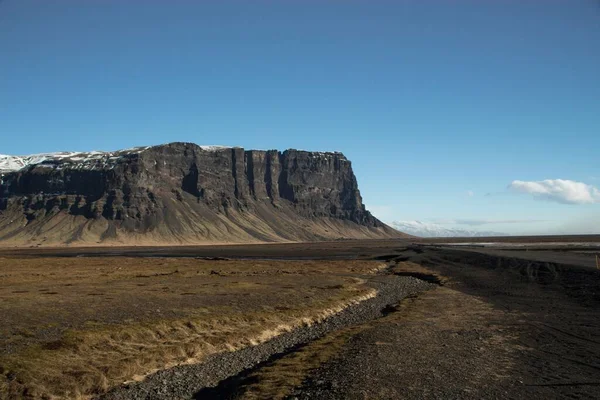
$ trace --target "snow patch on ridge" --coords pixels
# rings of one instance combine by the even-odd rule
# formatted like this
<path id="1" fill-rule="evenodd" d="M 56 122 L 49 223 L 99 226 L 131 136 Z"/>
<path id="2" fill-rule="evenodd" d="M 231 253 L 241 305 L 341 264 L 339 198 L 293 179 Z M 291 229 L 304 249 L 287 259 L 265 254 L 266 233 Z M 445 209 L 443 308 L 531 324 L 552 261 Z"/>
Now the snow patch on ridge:
<path id="1" fill-rule="evenodd" d="M 202 146 L 198 146 L 203 150 L 208 151 L 216 151 L 229 149 L 233 148 L 231 146 L 213 145 L 200 145 Z"/>
<path id="2" fill-rule="evenodd" d="M 33 165 L 42 165 L 46 167 L 54 167 L 58 168 L 60 164 L 70 164 L 72 168 L 93 169 L 98 166 L 106 167 L 107 166 L 114 166 L 119 159 L 127 155 L 134 154 L 138 154 L 151 147 L 136 147 L 128 149 L 111 152 L 96 151 L 86 152 L 64 152 L 42 153 L 22 156 L 0 155 L 0 173 L 14 172 Z"/>
<path id="3" fill-rule="evenodd" d="M 60 169 L 63 164 L 67 164 L 70 168 L 79 169 L 113 168 L 123 157 L 134 154 L 139 154 L 154 146 L 142 146 L 109 152 L 101 151 L 79 152 L 63 152 L 43 153 L 21 156 L 17 156 L 0 154 L 0 173 L 6 173 L 18 171 L 30 166 L 35 165 Z M 201 150 L 208 151 L 219 151 L 233 148 L 229 146 L 213 145 L 199 146 Z"/>

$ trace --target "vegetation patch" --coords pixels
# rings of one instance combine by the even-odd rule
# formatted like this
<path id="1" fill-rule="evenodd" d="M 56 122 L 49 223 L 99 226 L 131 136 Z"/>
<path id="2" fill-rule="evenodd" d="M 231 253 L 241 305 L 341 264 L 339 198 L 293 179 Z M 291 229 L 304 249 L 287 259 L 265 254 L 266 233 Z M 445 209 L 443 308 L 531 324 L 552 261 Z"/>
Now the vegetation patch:
<path id="1" fill-rule="evenodd" d="M 210 354 L 235 350 L 264 341 L 299 326 L 320 321 L 358 299 L 374 295 L 361 277 L 377 269 L 379 263 L 360 261 L 215 261 L 169 258 L 97 258 L 91 259 L 63 258 L 5 258 L 0 266 L 0 311 L 6 321 L 0 328 L 0 398 L 87 398 L 128 381 L 141 379 L 154 371 L 186 363 L 197 363 Z"/>

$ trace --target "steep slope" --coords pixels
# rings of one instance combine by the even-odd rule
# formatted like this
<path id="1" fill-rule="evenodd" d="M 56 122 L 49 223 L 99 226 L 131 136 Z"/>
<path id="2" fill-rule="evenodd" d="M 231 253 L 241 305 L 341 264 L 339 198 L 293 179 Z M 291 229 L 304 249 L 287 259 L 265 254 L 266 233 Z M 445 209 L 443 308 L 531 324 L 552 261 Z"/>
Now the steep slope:
<path id="1" fill-rule="evenodd" d="M 216 146 L 200 146 L 190 143 L 173 143 L 150 147 L 140 147 L 116 152 L 52 153 L 24 157 L 0 156 L 0 245 L 188 244 L 214 242 L 283 241 L 399 237 L 399 233 L 374 218 L 364 207 L 350 163 L 341 153 L 320 153 L 292 150 L 282 152 L 249 150 Z"/>

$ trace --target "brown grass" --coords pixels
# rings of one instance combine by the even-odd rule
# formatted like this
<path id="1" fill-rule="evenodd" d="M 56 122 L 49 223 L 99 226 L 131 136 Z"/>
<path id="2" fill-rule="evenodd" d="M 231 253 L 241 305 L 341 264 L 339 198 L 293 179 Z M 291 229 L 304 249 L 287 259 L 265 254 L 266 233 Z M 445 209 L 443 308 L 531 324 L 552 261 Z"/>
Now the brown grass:
<path id="1" fill-rule="evenodd" d="M 86 398 L 129 380 L 138 379 L 154 371 L 179 364 L 199 362 L 209 354 L 237 349 L 261 342 L 300 325 L 313 323 L 357 300 L 374 294 L 362 284 L 361 275 L 372 272 L 380 265 L 375 263 L 339 261 L 207 261 L 191 259 L 91 258 L 5 258 L 0 261 L 0 310 L 4 320 L 0 327 L 0 398 Z"/>

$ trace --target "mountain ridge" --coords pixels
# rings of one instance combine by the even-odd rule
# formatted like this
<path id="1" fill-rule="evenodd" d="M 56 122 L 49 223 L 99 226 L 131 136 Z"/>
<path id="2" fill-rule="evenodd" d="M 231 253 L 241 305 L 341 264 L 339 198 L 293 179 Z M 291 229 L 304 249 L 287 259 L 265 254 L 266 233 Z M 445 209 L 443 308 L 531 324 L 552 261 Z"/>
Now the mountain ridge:
<path id="1" fill-rule="evenodd" d="M 442 226 L 438 224 L 424 222 L 414 220 L 416 221 L 398 221 L 390 222 L 389 225 L 395 229 L 410 235 L 427 238 L 432 237 L 479 237 L 502 236 L 508 236 L 507 234 L 498 232 L 469 230 L 464 229 L 448 228 Z"/>
<path id="2" fill-rule="evenodd" d="M 310 152 L 291 149 L 282 152 L 275 150 L 245 150 L 241 147 L 201 146 L 191 143 L 175 142 L 162 145 L 141 147 L 111 152 L 73 152 L 43 153 L 27 160 L 20 156 L 0 159 L 4 163 L 0 173 L 0 245 L 98 245 L 231 243 L 401 237 L 399 233 L 372 216 L 364 207 L 350 161 L 340 152 Z"/>

